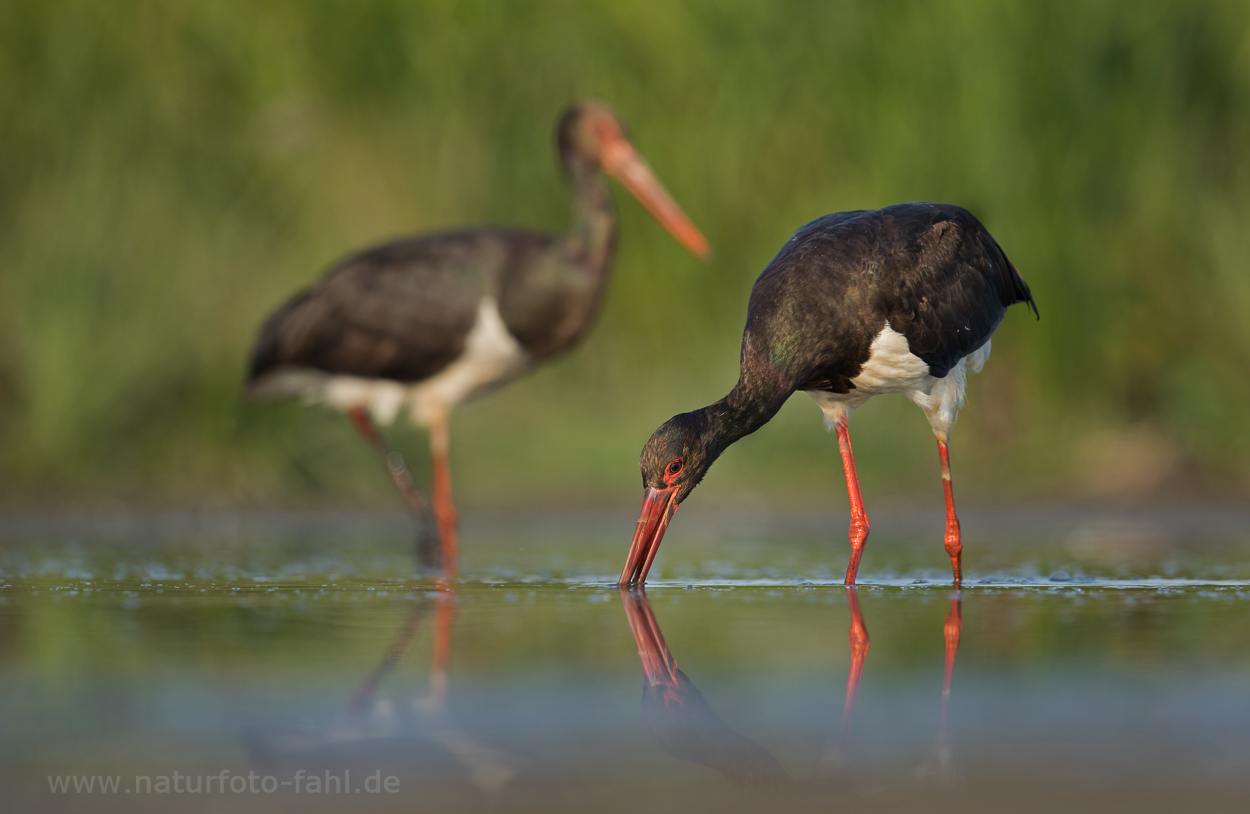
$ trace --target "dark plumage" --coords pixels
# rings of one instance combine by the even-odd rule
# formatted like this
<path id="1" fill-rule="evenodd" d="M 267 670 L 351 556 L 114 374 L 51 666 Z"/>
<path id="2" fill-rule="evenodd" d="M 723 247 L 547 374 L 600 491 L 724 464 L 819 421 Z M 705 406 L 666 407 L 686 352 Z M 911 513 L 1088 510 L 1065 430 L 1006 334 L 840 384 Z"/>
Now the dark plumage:
<path id="1" fill-rule="evenodd" d="M 675 416 L 658 429 L 641 452 L 640 465 L 647 498 L 622 581 L 642 581 L 669 517 L 728 446 L 765 424 L 795 391 L 806 391 L 815 398 L 838 433 L 852 501 L 852 559 L 847 578 L 851 584 L 868 527 L 862 510 L 846 426 L 847 412 L 879 393 L 902 392 L 924 409 L 938 439 L 947 491 L 948 521 L 947 544 L 959 583 L 958 526 L 950 496 L 946 443 L 964 395 L 964 374 L 977 372 L 988 356 L 990 337 L 1011 304 L 1024 302 L 1037 309 L 1027 285 L 987 230 L 967 211 L 951 204 L 909 203 L 878 210 L 837 213 L 818 219 L 798 230 L 759 276 L 751 294 L 740 356 L 740 379 L 728 396 L 703 409 Z"/>
<path id="2" fill-rule="evenodd" d="M 497 230 L 485 230 L 402 239 L 366 250 L 339 263 L 317 285 L 293 298 L 267 321 L 254 348 L 248 381 L 262 381 L 267 373 L 288 366 L 408 383 L 420 383 L 445 369 L 462 354 L 483 297 L 494 297 L 508 329 L 533 361 L 540 361 L 572 346 L 591 327 L 610 265 L 614 233 L 608 234 L 601 263 L 563 268 L 566 236 Z M 613 212 L 608 198 L 602 216 Z"/>
<path id="3" fill-rule="evenodd" d="M 796 232 L 756 281 L 749 304 L 744 346 L 795 384 L 793 389 L 848 393 L 866 360 L 883 318 L 907 339 L 909 350 L 928 364 L 931 375 L 939 378 L 987 341 L 1012 303 L 1026 302 L 1037 311 L 1029 289 L 987 230 L 968 211 L 953 205 L 910 203 L 878 210 L 837 213 L 814 221 Z"/>
<path id="4" fill-rule="evenodd" d="M 430 429 L 435 464 L 434 507 L 439 522 L 444 570 L 454 570 L 455 520 L 446 455 L 448 414 L 462 401 L 483 394 L 578 343 L 592 325 L 603 296 L 616 245 L 616 212 L 602 173 L 613 175 L 687 248 L 705 259 L 710 253 L 706 242 L 668 195 L 629 142 L 624 126 L 608 107 L 591 101 L 571 108 L 560 117 L 556 137 L 561 164 L 574 193 L 575 225 L 568 234 L 540 234 L 514 230 L 485 229 L 400 239 L 353 254 L 330 270 L 321 281 L 288 301 L 264 323 L 252 351 L 247 380 L 248 393 L 264 397 L 299 396 L 345 410 L 363 435 L 381 453 L 412 510 L 422 512 L 425 504 L 399 458 L 387 449 L 372 420 L 388 423 L 406 406 L 417 423 Z"/>

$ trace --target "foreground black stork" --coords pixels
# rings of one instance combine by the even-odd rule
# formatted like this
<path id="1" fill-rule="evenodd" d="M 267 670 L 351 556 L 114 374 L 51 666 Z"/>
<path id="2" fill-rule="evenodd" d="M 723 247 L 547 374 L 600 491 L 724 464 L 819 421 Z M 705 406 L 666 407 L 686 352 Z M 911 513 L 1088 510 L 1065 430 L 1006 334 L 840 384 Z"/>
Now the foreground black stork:
<path id="1" fill-rule="evenodd" d="M 636 153 L 619 118 L 603 104 L 588 102 L 569 108 L 558 121 L 558 154 L 574 194 L 575 225 L 566 235 L 489 228 L 406 238 L 361 251 L 334 266 L 319 283 L 290 300 L 267 319 L 253 347 L 247 383 L 248 393 L 262 397 L 298 396 L 345 411 L 361 434 L 381 456 L 414 516 L 425 517 L 426 504 L 399 456 L 387 447 L 374 422 L 388 424 L 405 408 L 415 423 L 429 430 L 433 464 L 433 510 L 438 523 L 443 571 L 455 573 L 456 516 L 451 496 L 448 429 L 449 413 L 462 401 L 487 392 L 574 345 L 589 330 L 605 291 L 616 244 L 616 211 L 601 173 L 616 177 L 684 247 L 706 261 L 710 247 Z M 431 567 L 436 553 L 422 542 L 422 566 Z"/>
<path id="2" fill-rule="evenodd" d="M 849 494 L 851 555 L 844 583 L 853 586 L 869 527 L 860 492 L 847 424 L 848 413 L 877 394 L 902 393 L 924 411 L 937 438 L 946 503 L 945 547 L 951 559 L 955 587 L 962 583 L 960 528 L 953 503 L 947 443 L 964 396 L 966 374 L 979 372 L 990 354 L 990 338 L 1011 304 L 1025 302 L 1038 312 L 1028 287 L 989 232 L 967 210 L 951 205 L 909 202 L 879 210 L 844 212 L 825 216 L 797 230 L 753 285 L 741 350 L 739 382 L 726 397 L 707 407 L 671 418 L 652 435 L 639 458 L 645 492 L 642 510 L 619 583 L 644 583 L 671 517 L 727 447 L 766 424 L 795 391 L 804 391 L 816 401 L 837 436 Z"/>

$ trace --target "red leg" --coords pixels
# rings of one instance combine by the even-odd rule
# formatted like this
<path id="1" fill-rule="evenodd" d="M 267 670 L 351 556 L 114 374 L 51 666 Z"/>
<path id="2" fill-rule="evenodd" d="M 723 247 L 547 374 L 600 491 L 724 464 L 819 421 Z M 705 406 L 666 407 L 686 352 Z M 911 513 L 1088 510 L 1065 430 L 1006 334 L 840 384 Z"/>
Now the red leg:
<path id="1" fill-rule="evenodd" d="M 410 511 L 414 514 L 420 515 L 427 511 L 426 500 L 416 488 L 412 477 L 405 465 L 402 456 L 387 445 L 364 407 L 353 407 L 348 412 L 348 416 L 355 428 L 374 449 L 382 460 Z"/>
<path id="2" fill-rule="evenodd" d="M 962 548 L 960 526 L 954 506 L 947 443 L 938 442 L 946 507 L 946 528 L 944 540 L 945 549 L 950 556 L 953 572 L 953 583 L 955 588 L 959 588 L 962 582 L 961 559 Z"/>
<path id="3" fill-rule="evenodd" d="M 438 567 L 438 557 L 427 522 L 429 507 L 425 498 L 416 487 L 413 479 L 400 454 L 388 446 L 372 420 L 366 408 L 358 406 L 348 410 L 347 414 L 354 427 L 379 456 L 418 526 L 417 559 L 421 568 L 434 569 Z"/>
<path id="4" fill-rule="evenodd" d="M 456 574 L 458 545 L 457 536 L 457 513 L 452 501 L 449 456 L 449 433 L 447 419 L 443 418 L 432 423 L 430 430 L 434 475 L 433 495 L 434 503 L 434 512 L 438 523 L 442 545 L 442 563 L 445 576 L 450 576 Z"/>
<path id="5" fill-rule="evenodd" d="M 835 427 L 847 485 L 851 516 L 849 532 L 849 538 L 852 550 L 845 579 L 846 586 L 854 585 L 864 545 L 869 533 L 869 521 L 863 506 L 859 483 L 849 435 L 846 416 L 836 420 Z"/>

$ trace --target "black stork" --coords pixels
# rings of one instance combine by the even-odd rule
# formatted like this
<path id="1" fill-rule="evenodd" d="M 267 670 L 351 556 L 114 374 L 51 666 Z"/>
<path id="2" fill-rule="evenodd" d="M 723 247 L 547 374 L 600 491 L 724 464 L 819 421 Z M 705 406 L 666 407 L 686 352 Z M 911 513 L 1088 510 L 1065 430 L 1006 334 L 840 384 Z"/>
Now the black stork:
<path id="1" fill-rule="evenodd" d="M 389 449 L 374 423 L 389 424 L 403 408 L 429 432 L 433 465 L 433 510 L 438 523 L 442 570 L 454 574 L 457 545 L 448 456 L 450 412 L 461 402 L 499 386 L 573 346 L 590 329 L 605 291 L 616 245 L 617 213 L 601 173 L 613 176 L 687 249 L 707 261 L 710 247 L 631 145 L 625 126 L 613 111 L 599 102 L 586 102 L 567 109 L 559 120 L 556 136 L 559 158 L 574 195 L 574 227 L 566 235 L 490 228 L 404 238 L 363 250 L 336 264 L 317 284 L 293 297 L 266 320 L 253 347 L 247 381 L 248 394 L 261 397 L 299 397 L 345 411 L 359 432 L 381 456 L 413 514 L 423 519 L 427 506 L 398 455 Z M 436 554 L 425 545 L 422 539 L 422 566 L 432 566 Z"/>
<path id="2" fill-rule="evenodd" d="M 979 372 L 990 354 L 990 338 L 1011 304 L 1025 302 L 1038 314 L 1029 288 L 991 235 L 973 215 L 956 205 L 907 203 L 881 209 L 830 214 L 800 228 L 762 272 L 751 292 L 740 357 L 740 379 L 728 395 L 710 406 L 670 418 L 652 435 L 639 457 L 645 498 L 619 584 L 643 584 L 673 514 L 727 447 L 767 423 L 795 391 L 804 391 L 816 401 L 837 437 L 850 500 L 850 559 L 844 583 L 853 585 L 869 528 L 858 481 L 847 425 L 848 413 L 880 393 L 902 393 L 923 410 L 937 438 L 946 506 L 945 548 L 951 559 L 955 587 L 961 584 L 961 530 L 953 502 L 947 443 L 965 395 L 965 375 Z"/>

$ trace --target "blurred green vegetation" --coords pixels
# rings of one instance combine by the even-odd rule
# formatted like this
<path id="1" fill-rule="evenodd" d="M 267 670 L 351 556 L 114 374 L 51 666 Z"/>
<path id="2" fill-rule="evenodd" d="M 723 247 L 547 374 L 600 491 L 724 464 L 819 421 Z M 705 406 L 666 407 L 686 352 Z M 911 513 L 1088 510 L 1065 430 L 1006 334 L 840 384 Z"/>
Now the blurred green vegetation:
<path id="1" fill-rule="evenodd" d="M 733 384 L 746 299 L 754 278 L 795 227 L 829 212 L 926 199 L 966 205 L 988 225 L 1034 289 L 1042 322 L 1015 308 L 995 337 L 994 358 L 974 384 L 954 445 L 957 490 L 966 501 L 1157 496 L 1244 498 L 1250 491 L 1250 426 L 1242 414 L 1250 390 L 1250 8 L 1241 0 L 1046 3 L 918 2 L 349 3 L 344 0 L 96 3 L 11 0 L 0 6 L 0 503 L 9 508 L 117 499 L 149 503 L 398 505 L 375 461 L 340 417 L 291 405 L 245 404 L 237 392 L 252 335 L 267 312 L 346 252 L 388 236 L 480 222 L 563 229 L 569 208 L 552 150 L 553 121 L 568 101 L 597 96 L 622 111 L 641 150 L 718 251 L 714 266 L 702 268 L 617 189 L 623 224 L 615 277 L 597 332 L 570 356 L 457 415 L 452 436 L 459 498 L 466 505 L 632 505 L 638 497 L 637 451 L 661 420 L 719 397 Z M 798 396 L 771 425 L 734 448 L 711 472 L 697 499 L 705 505 L 843 504 L 840 466 L 815 406 Z M 919 411 L 897 398 L 877 400 L 854 415 L 856 447 L 869 500 L 941 500 L 932 437 Z M 406 428 L 393 433 L 423 477 L 424 439 Z"/>

